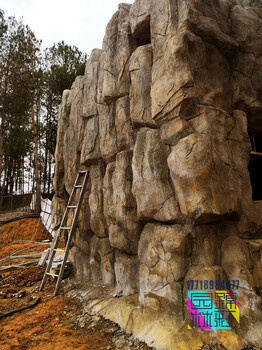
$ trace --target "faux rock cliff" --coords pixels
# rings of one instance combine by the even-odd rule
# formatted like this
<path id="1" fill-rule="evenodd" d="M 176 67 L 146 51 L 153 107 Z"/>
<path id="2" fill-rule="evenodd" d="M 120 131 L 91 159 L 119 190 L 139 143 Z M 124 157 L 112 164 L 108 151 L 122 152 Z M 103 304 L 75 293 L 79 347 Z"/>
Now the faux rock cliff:
<path id="1" fill-rule="evenodd" d="M 248 168 L 251 147 L 247 128 L 262 131 L 262 2 L 258 0 L 135 0 L 133 5 L 121 4 L 107 26 L 102 49 L 94 49 L 86 65 L 85 75 L 77 78 L 70 90 L 64 92 L 59 116 L 53 206 L 53 222 L 58 226 L 78 171 L 90 169 L 90 178 L 80 213 L 74 243 L 70 253 L 76 277 L 87 282 L 102 281 L 115 287 L 117 296 L 128 296 L 138 293 L 141 307 L 152 295 L 174 305 L 177 331 L 186 326 L 186 280 L 239 280 L 240 325 L 235 330 L 241 342 L 227 349 L 240 349 L 245 342 L 256 345 L 262 345 L 262 217 L 262 202 L 252 200 L 252 190 Z"/>

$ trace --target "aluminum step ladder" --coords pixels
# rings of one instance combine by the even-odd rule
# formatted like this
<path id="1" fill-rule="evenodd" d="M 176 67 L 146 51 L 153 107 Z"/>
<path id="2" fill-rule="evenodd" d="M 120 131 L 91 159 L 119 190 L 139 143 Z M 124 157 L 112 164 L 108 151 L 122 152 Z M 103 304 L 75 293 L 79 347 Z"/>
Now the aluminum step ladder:
<path id="1" fill-rule="evenodd" d="M 63 276 L 71 243 L 73 236 L 79 212 L 84 195 L 85 189 L 87 182 L 89 171 L 80 171 L 77 176 L 72 190 L 60 225 L 59 229 L 54 239 L 53 246 L 51 250 L 48 263 L 40 286 L 40 290 L 42 290 L 46 282 L 48 276 L 58 277 L 57 278 L 55 289 L 54 296 L 56 296 L 59 290 Z M 55 256 L 56 252 L 64 252 L 63 260 L 58 274 L 52 273 L 50 272 Z M 69 232 L 67 239 L 65 250 L 57 248 L 61 239 L 61 234 L 66 231 Z M 73 220 L 71 226 L 67 227 L 66 222 L 70 209 L 74 211 Z"/>

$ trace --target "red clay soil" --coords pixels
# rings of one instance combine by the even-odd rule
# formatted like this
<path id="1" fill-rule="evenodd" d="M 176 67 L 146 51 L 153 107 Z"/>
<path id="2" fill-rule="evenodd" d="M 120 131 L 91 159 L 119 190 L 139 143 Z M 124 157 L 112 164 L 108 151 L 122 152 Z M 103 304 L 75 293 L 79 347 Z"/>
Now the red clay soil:
<path id="1" fill-rule="evenodd" d="M 32 218 L 28 219 L 23 219 L 6 224 L 0 224 L 0 260 L 12 254 L 19 255 L 41 252 L 50 246 L 45 244 L 37 245 L 35 243 L 25 242 L 21 242 L 24 240 L 28 241 L 41 242 L 44 240 L 52 241 L 52 237 L 45 228 L 40 218 Z M 9 260 L 0 261 L 0 266 L 7 265 L 12 265 L 16 263 L 26 262 L 25 261 L 17 260 Z"/>
<path id="2" fill-rule="evenodd" d="M 0 335 L 1 333 L 0 346 L 0 350 L 10 350 L 17 349 L 21 350 L 28 349 L 62 349 L 89 349 L 95 350 L 100 349 L 115 348 L 111 343 L 109 337 L 100 330 L 91 333 L 82 329 L 78 329 L 70 319 L 79 313 L 80 307 L 76 300 L 60 297 L 51 298 L 51 297 L 43 298 L 41 302 L 33 309 L 20 312 L 4 319 L 0 320 Z M 23 302 L 15 303 L 15 308 L 32 303 L 35 299 L 29 301 L 24 298 Z M 38 297 L 40 293 L 35 292 L 34 298 Z M 51 292 L 50 286 L 48 291 Z"/>
<path id="3" fill-rule="evenodd" d="M 29 219 L 23 219 L 6 224 L 0 225 L 0 244 L 5 244 L 10 243 L 14 241 L 21 240 L 27 240 L 40 241 L 53 238 L 51 236 L 45 228 L 40 218 L 31 218 Z"/>
<path id="4" fill-rule="evenodd" d="M 39 288 L 45 267 L 32 266 L 25 268 L 17 268 L 8 272 L 0 272 L 0 316 L 6 313 L 34 303 L 41 296 L 41 301 L 32 309 L 25 310 L 0 319 L 0 350 L 12 350 L 16 349 L 23 350 L 29 349 L 46 350 L 55 350 L 80 349 L 84 350 L 115 349 L 115 347 L 110 340 L 110 336 L 104 333 L 102 328 L 91 331 L 77 327 L 73 319 L 77 315 L 81 313 L 81 306 L 77 300 L 67 298 L 63 296 L 53 297 L 55 281 L 51 279 L 47 281 L 44 291 L 39 292 Z M 26 248 L 21 254 L 41 252 L 49 246 L 43 245 L 33 247 L 34 243 L 22 242 L 11 243 L 14 241 L 25 240 L 42 241 L 47 239 L 51 240 L 51 237 L 42 224 L 41 220 L 34 218 L 29 219 L 24 219 L 7 224 L 0 225 L 0 260 L 14 252 Z M 20 259 L 6 259 L 0 262 L 0 267 L 17 264 L 24 261 Z"/>
<path id="5" fill-rule="evenodd" d="M 6 273 L 3 281 L 0 282 L 0 289 L 2 296 L 0 300 L 0 315 L 8 312 L 33 303 L 40 296 L 42 299 L 39 304 L 32 309 L 23 311 L 4 318 L 0 320 L 0 350 L 11 350 L 16 349 L 23 350 L 27 349 L 48 350 L 80 349 L 84 350 L 111 349 L 115 349 L 110 340 L 109 336 L 104 334 L 102 330 L 96 330 L 95 333 L 76 327 L 71 319 L 81 312 L 81 306 L 76 300 L 63 297 L 52 297 L 54 286 L 54 281 L 49 281 L 47 286 L 43 292 L 39 292 L 37 287 L 43 275 L 43 268 L 32 267 L 18 274 L 10 273 Z"/>

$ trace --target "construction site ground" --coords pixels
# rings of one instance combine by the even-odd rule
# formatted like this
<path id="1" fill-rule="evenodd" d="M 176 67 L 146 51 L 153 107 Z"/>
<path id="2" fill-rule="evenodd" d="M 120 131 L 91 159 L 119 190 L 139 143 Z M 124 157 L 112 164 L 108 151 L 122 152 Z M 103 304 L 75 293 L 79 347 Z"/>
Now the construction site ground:
<path id="1" fill-rule="evenodd" d="M 83 308 L 78 299 L 66 297 L 63 292 L 63 286 L 58 296 L 53 297 L 55 283 L 53 279 L 48 280 L 43 292 L 38 290 L 42 279 L 45 267 L 36 266 L 39 259 L 36 255 L 40 255 L 49 245 L 52 238 L 46 230 L 39 218 L 28 218 L 0 225 L 0 350 L 12 350 L 16 349 L 23 350 L 29 349 L 62 350 L 71 349 L 100 350 L 119 349 L 123 350 L 150 349 L 145 345 L 124 332 L 115 324 L 97 315 L 83 315 Z M 32 308 L 3 317 L 7 313 L 35 303 L 40 297 L 41 299 L 38 304 Z M 10 219 L 10 215 L 1 215 L 0 220 Z M 28 266 L 16 267 L 22 263 L 28 263 Z M 33 254 L 33 258 L 24 257 Z M 14 259 L 14 255 L 20 257 Z M 67 284 L 64 280 L 62 285 Z"/>

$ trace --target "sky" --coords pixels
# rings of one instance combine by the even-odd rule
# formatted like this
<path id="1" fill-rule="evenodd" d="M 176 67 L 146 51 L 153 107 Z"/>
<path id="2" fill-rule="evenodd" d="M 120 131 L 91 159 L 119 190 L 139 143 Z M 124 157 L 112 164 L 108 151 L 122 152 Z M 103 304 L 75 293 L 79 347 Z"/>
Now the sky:
<path id="1" fill-rule="evenodd" d="M 125 1 L 117 0 L 0 0 L 0 7 L 5 13 L 5 17 L 14 15 L 18 20 L 23 16 L 24 24 L 28 24 L 31 29 L 35 34 L 37 38 L 42 40 L 42 48 L 50 47 L 55 43 L 64 40 L 66 44 L 77 46 L 82 52 L 89 54 L 93 48 L 101 48 L 106 26 L 109 21 L 118 8 L 118 4 Z M 127 0 L 126 3 L 133 3 L 133 0 Z"/>

